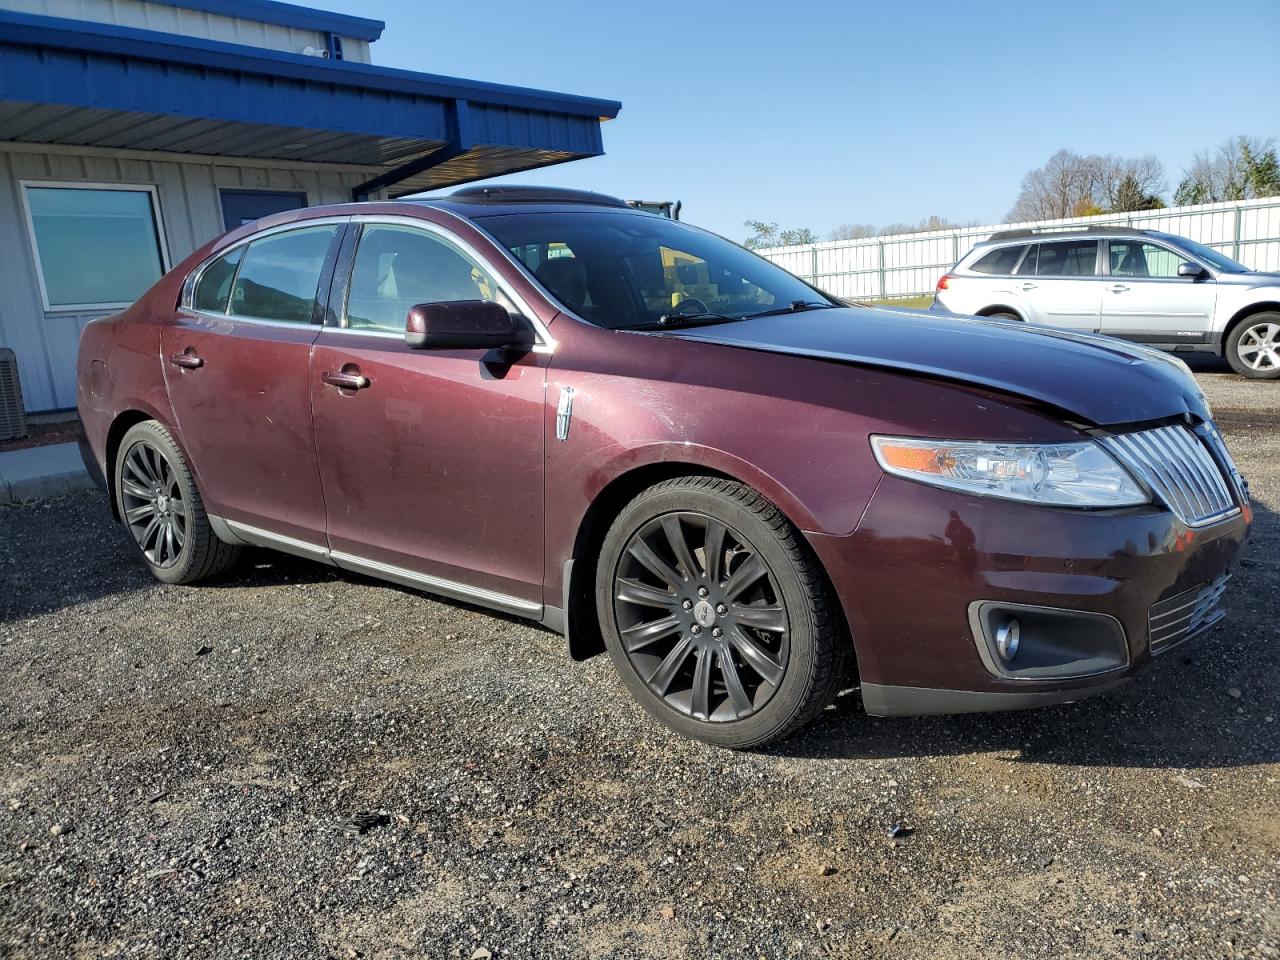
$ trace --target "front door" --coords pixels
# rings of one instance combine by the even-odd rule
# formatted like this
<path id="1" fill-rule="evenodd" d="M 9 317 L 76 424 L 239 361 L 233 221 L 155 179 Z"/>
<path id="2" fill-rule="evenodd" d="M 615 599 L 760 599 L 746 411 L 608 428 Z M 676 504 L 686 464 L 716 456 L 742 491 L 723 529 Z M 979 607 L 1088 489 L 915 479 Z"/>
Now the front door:
<path id="1" fill-rule="evenodd" d="M 1027 321 L 1083 332 L 1095 332 L 1098 328 L 1103 285 L 1098 275 L 1098 240 L 1090 239 L 1032 243 L 1018 267 L 1012 284 L 1028 309 Z"/>
<path id="2" fill-rule="evenodd" d="M 1180 264 L 1189 260 L 1186 256 L 1160 244 L 1143 239 L 1109 240 L 1109 279 L 1103 284 L 1101 333 L 1154 343 L 1199 343 L 1208 341 L 1216 302 L 1216 282 L 1211 278 L 1180 277 L 1177 272 Z"/>
<path id="3" fill-rule="evenodd" d="M 328 541 L 336 563 L 450 596 L 474 599 L 519 613 L 535 614 L 540 610 L 543 574 L 543 415 L 546 356 L 533 352 L 511 358 L 485 350 L 413 350 L 404 345 L 404 322 L 410 306 L 425 302 L 488 299 L 512 306 L 491 272 L 442 233 L 423 225 L 366 223 L 359 237 L 348 279 L 335 278 L 332 306 L 343 326 L 325 328 L 313 348 L 311 379 L 316 440 L 328 518 Z M 356 389 L 336 385 L 334 374 L 364 378 Z"/>
<path id="4" fill-rule="evenodd" d="M 307 197 L 306 193 L 250 190 L 223 190 L 220 195 L 225 229 L 230 230 L 268 215 L 307 207 Z"/>
<path id="5" fill-rule="evenodd" d="M 168 392 L 182 441 L 198 475 L 208 511 L 227 520 L 314 545 L 323 545 L 325 516 L 310 408 L 309 355 L 320 330 L 316 295 L 332 266 L 342 225 L 330 223 L 274 233 L 229 251 L 201 271 L 188 300 L 162 332 L 161 339 Z"/>

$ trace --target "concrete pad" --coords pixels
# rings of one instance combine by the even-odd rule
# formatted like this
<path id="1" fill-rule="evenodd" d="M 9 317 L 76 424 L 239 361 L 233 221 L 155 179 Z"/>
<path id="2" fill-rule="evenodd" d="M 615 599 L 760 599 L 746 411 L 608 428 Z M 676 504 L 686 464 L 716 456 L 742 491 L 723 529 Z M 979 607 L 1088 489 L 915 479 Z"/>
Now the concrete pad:
<path id="1" fill-rule="evenodd" d="M 76 443 L 67 442 L 0 453 L 0 504 L 13 504 L 59 496 L 75 491 L 92 488 L 94 484 L 84 466 Z"/>

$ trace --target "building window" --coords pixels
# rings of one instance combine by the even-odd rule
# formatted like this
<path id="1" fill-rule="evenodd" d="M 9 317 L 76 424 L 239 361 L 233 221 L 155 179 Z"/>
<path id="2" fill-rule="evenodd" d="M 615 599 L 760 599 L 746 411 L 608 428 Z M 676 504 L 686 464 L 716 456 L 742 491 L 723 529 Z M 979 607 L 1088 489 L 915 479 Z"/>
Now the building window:
<path id="1" fill-rule="evenodd" d="M 45 309 L 56 310 L 117 308 L 131 304 L 164 274 L 167 260 L 154 187 L 86 184 L 55 184 L 23 183 L 23 191 Z"/>

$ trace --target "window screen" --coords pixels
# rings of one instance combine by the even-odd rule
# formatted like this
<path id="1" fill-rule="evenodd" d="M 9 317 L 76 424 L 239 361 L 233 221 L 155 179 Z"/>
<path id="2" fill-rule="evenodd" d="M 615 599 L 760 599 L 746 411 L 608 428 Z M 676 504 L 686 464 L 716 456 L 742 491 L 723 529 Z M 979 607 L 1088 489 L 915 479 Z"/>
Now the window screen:
<path id="1" fill-rule="evenodd" d="M 337 230 L 335 224 L 297 229 L 249 243 L 234 283 L 229 311 L 232 315 L 250 318 L 299 323 L 311 323 L 318 286 L 327 255 Z"/>
<path id="2" fill-rule="evenodd" d="M 111 306 L 131 303 L 160 278 L 164 271 L 162 247 L 152 192 L 148 189 L 122 189 L 28 186 L 24 189 L 48 308 L 83 306 Z"/>

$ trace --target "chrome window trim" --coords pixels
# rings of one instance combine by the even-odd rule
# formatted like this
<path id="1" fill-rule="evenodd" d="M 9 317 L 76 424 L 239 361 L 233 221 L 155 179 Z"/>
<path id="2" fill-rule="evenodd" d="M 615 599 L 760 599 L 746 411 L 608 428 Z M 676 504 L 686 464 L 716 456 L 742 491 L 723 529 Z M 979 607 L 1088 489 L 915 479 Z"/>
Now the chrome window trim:
<path id="1" fill-rule="evenodd" d="M 211 264 L 238 249 L 265 238 L 290 231 L 323 226 L 343 226 L 352 219 L 350 215 L 301 220 L 279 225 L 250 234 L 212 253 L 194 269 L 190 272 L 184 282 L 180 306 L 183 311 L 200 317 L 285 327 L 292 329 L 303 327 L 321 327 L 313 322 L 299 323 L 235 315 L 226 312 L 219 314 L 196 309 L 192 306 L 194 290 Z M 232 281 L 233 288 L 243 262 L 243 258 Z M 227 311 L 231 308 L 229 297 Z"/>
<path id="2" fill-rule="evenodd" d="M 488 258 L 467 241 L 442 226 L 424 218 L 389 214 L 357 214 L 350 217 L 350 222 L 362 225 L 380 225 L 399 226 L 423 231 L 455 246 L 484 269 L 521 314 L 533 327 L 536 339 L 532 353 L 552 354 L 558 343 L 527 302 L 493 266 Z M 402 334 L 378 330 L 356 330 L 347 326 L 346 305 L 344 301 L 337 326 L 326 325 L 326 330 L 339 330 L 354 335 L 404 338 Z M 495 241 L 495 245 L 510 262 L 514 259 Z M 474 227 L 474 223 L 450 213 L 458 221 Z M 358 243 L 350 265 L 354 268 L 354 259 L 359 251 Z M 485 231 L 479 231 L 492 241 L 492 237 Z M 433 211 L 446 212 L 434 207 L 430 207 Z"/>

